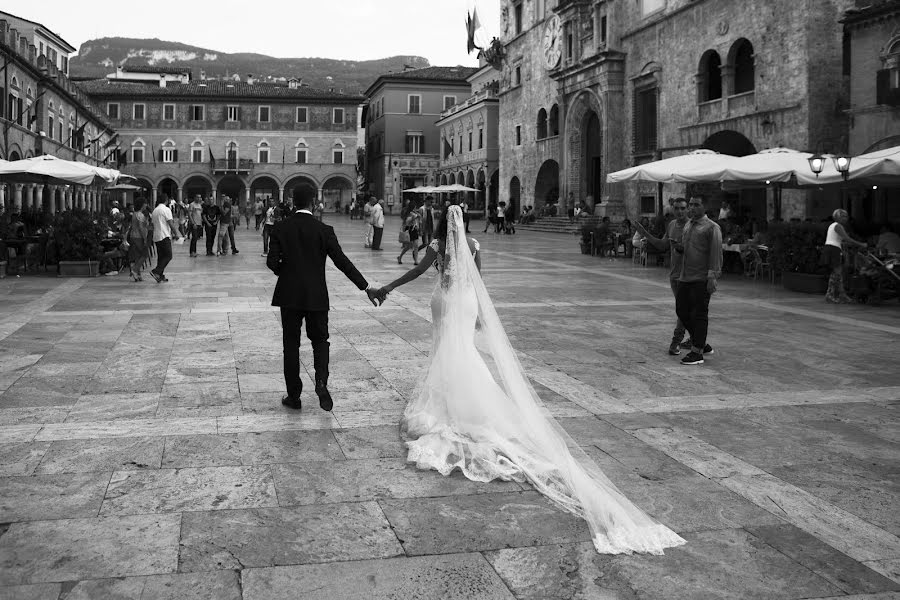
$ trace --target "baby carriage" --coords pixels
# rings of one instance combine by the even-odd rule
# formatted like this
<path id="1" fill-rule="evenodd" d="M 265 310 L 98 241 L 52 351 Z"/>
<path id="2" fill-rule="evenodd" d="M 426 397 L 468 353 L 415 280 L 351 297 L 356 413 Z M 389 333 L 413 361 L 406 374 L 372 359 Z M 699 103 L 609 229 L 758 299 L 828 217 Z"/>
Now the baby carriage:
<path id="1" fill-rule="evenodd" d="M 883 260 L 870 253 L 859 253 L 860 264 L 857 275 L 852 278 L 850 291 L 857 301 L 862 303 L 877 304 L 886 300 L 900 298 L 900 258 L 890 258 Z"/>

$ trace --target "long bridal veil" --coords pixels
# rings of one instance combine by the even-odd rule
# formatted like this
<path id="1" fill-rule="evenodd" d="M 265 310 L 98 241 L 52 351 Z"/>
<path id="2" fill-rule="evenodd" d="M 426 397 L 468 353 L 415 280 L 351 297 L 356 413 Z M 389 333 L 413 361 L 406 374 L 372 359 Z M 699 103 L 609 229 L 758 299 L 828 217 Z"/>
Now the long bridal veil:
<path id="1" fill-rule="evenodd" d="M 497 479 L 527 481 L 558 506 L 587 520 L 595 548 L 602 553 L 623 553 L 640 552 L 661 554 L 664 548 L 686 543 L 674 532 L 652 519 L 626 498 L 549 414 L 525 376 L 478 272 L 466 238 L 461 209 L 452 205 L 447 212 L 448 226 L 445 253 L 438 260 L 439 279 L 432 297 L 433 349 L 428 372 L 405 411 L 403 422 L 410 459 L 421 468 L 434 469 L 446 475 L 458 468 L 470 479 L 481 481 Z"/>

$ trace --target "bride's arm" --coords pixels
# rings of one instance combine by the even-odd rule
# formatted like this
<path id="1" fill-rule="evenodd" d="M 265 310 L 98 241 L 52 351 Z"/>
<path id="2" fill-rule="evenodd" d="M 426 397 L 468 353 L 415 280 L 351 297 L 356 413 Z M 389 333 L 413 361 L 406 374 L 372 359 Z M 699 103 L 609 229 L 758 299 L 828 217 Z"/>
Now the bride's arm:
<path id="1" fill-rule="evenodd" d="M 474 238 L 470 238 L 469 241 L 470 250 L 472 251 L 473 255 L 473 259 L 477 268 L 480 274 L 482 267 L 480 246 Z"/>
<path id="2" fill-rule="evenodd" d="M 433 248 L 429 245 L 426 249 L 424 258 L 420 261 L 418 265 L 412 268 L 399 278 L 387 285 L 381 288 L 380 292 L 385 294 L 390 293 L 394 289 L 416 279 L 425 272 L 426 272 L 436 259 L 437 255 Z"/>

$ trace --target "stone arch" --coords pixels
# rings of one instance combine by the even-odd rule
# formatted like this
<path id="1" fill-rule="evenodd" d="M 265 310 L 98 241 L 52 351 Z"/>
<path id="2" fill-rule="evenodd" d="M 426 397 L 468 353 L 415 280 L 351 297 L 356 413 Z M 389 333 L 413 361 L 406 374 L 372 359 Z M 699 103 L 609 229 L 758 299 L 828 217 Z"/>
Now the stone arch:
<path id="1" fill-rule="evenodd" d="M 261 199 L 265 202 L 269 198 L 273 198 L 277 201 L 280 200 L 280 194 L 281 182 L 277 180 L 274 176 L 267 174 L 261 174 L 252 178 L 249 183 L 250 193 L 250 201 L 254 203 L 257 199 Z"/>
<path id="2" fill-rule="evenodd" d="M 238 203 L 243 196 L 246 188 L 244 181 L 240 176 L 234 174 L 230 174 L 221 178 L 217 183 L 216 189 L 217 193 L 217 204 L 224 203 L 224 196 L 228 196 L 232 200 L 232 204 Z"/>
<path id="3" fill-rule="evenodd" d="M 552 202 L 556 202 L 559 198 L 559 165 L 556 160 L 548 159 L 540 166 L 535 182 L 535 186 L 533 200 L 533 206 L 537 209 Z"/>
<path id="4" fill-rule="evenodd" d="M 551 108 L 548 115 L 548 136 L 559 136 L 559 109 L 558 104 L 554 103 Z"/>
<path id="5" fill-rule="evenodd" d="M 723 204 L 727 202 L 731 205 L 735 218 L 741 220 L 745 218 L 754 217 L 763 222 L 768 219 L 766 188 L 744 189 L 737 191 L 725 191 L 718 182 L 702 184 L 688 184 L 687 189 L 688 195 L 695 194 L 703 194 L 707 197 L 706 208 L 708 214 L 717 215 Z M 721 130 L 712 134 L 701 144 L 701 148 L 713 150 L 720 153 L 735 156 L 744 156 L 756 153 L 757 149 L 747 137 L 738 131 L 730 130 Z"/>
<path id="6" fill-rule="evenodd" d="M 349 205 L 355 186 L 354 182 L 348 177 L 342 174 L 334 174 L 326 177 L 322 184 L 322 197 L 327 210 L 332 209 L 339 213 L 343 207 Z"/>
<path id="7" fill-rule="evenodd" d="M 881 139 L 874 143 L 864 150 L 863 154 L 898 146 L 900 146 L 900 135 L 893 135 Z"/>
<path id="8" fill-rule="evenodd" d="M 739 94 L 755 90 L 755 58 L 753 46 L 750 41 L 745 38 L 739 38 L 732 46 L 728 53 L 727 64 L 731 71 L 732 85 L 732 94 Z"/>
<path id="9" fill-rule="evenodd" d="M 536 136 L 538 140 L 548 137 L 548 112 L 542 107 L 538 112 L 537 116 L 536 131 Z"/>
<path id="10" fill-rule="evenodd" d="M 21 160 L 23 155 L 21 147 L 17 143 L 13 143 L 9 146 L 8 153 L 9 151 L 8 158 L 9 161 Z"/>
<path id="11" fill-rule="evenodd" d="M 182 198 L 186 201 L 191 201 L 195 195 L 199 194 L 202 197 L 211 197 L 215 186 L 213 181 L 210 177 L 203 173 L 191 173 L 183 178 L 181 186 L 182 188 Z"/>
<path id="12" fill-rule="evenodd" d="M 567 210 L 574 207 L 568 205 L 568 194 L 571 193 L 575 199 L 585 199 L 587 195 L 593 194 L 597 200 L 601 197 L 604 184 L 600 169 L 603 157 L 598 153 L 588 154 L 588 142 L 593 141 L 592 147 L 603 144 L 603 105 L 599 97 L 591 90 L 581 90 L 573 99 L 565 116 L 564 138 L 565 142 L 566 163 L 565 181 L 560 181 L 560 187 L 566 187 L 566 196 L 560 195 L 560 204 L 562 209 Z M 589 125 L 593 122 L 598 124 L 598 130 L 589 134 Z M 600 136 L 600 140 L 591 140 L 594 134 Z M 597 120 L 592 122 L 592 117 Z"/>
<path id="13" fill-rule="evenodd" d="M 294 188 L 300 186 L 311 188 L 314 195 L 318 195 L 319 184 L 312 176 L 304 174 L 302 175 L 296 175 L 287 180 L 284 186 L 284 196 L 285 200 L 292 198 Z"/>
<path id="14" fill-rule="evenodd" d="M 510 179 L 509 188 L 509 193 L 507 203 L 507 209 L 510 210 L 512 215 L 514 216 L 518 215 L 519 209 L 521 205 L 521 189 L 522 187 L 518 176 L 514 176 Z"/>
<path id="15" fill-rule="evenodd" d="M 698 101 L 703 102 L 722 98 L 723 89 L 722 82 L 722 66 L 720 54 L 716 50 L 708 49 L 701 57 L 697 74 L 698 90 Z"/>
<path id="16" fill-rule="evenodd" d="M 713 150 L 721 154 L 726 154 L 734 156 L 746 156 L 757 152 L 756 148 L 748 138 L 739 132 L 731 130 L 721 130 L 710 135 L 702 144 L 700 148 Z"/>
<path id="17" fill-rule="evenodd" d="M 164 193 L 168 195 L 171 200 L 177 197 L 177 190 L 180 184 L 174 176 L 166 175 L 159 180 L 157 187 L 158 198 Z"/>
<path id="18" fill-rule="evenodd" d="M 447 183 L 448 179 L 446 174 L 441 174 L 440 179 L 440 185 L 447 185 Z"/>

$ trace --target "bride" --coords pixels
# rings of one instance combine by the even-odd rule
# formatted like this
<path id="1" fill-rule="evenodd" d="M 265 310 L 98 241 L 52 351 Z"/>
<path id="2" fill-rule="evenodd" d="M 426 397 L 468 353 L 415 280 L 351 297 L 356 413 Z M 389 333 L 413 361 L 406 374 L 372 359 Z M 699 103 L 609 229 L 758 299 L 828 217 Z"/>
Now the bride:
<path id="1" fill-rule="evenodd" d="M 584 518 L 589 524 L 596 551 L 611 554 L 639 552 L 662 554 L 663 549 L 685 543 L 677 534 L 651 518 L 629 501 L 548 413 L 528 381 L 498 317 L 480 275 L 480 246 L 475 239 L 466 237 L 461 208 L 453 204 L 439 222 L 421 264 L 378 291 L 382 301 L 390 291 L 413 280 L 434 264 L 439 276 L 432 296 L 433 338 L 431 361 L 424 381 L 405 410 L 402 426 L 408 440 L 408 459 L 420 468 L 434 469 L 446 476 L 458 467 L 468 479 L 485 482 L 497 479 L 527 481 L 561 508 Z"/>

